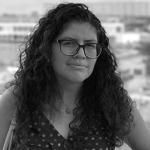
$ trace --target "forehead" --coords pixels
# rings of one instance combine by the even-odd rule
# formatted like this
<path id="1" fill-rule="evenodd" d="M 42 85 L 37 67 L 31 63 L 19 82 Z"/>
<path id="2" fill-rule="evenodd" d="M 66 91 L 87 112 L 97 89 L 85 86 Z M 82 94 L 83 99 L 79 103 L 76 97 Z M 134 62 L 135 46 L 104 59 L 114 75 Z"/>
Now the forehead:
<path id="1" fill-rule="evenodd" d="M 97 40 L 97 32 L 96 28 L 87 22 L 70 22 L 72 23 L 65 24 L 62 30 L 62 31 L 58 37 L 59 38 L 71 38 L 81 40 Z"/>

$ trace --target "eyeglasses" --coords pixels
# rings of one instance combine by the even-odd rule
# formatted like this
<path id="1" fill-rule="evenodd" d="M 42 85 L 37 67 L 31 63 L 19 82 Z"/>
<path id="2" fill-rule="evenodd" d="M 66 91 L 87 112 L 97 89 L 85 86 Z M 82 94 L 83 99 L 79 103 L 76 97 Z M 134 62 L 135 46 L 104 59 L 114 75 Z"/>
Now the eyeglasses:
<path id="1" fill-rule="evenodd" d="M 100 44 L 98 43 L 87 43 L 83 45 L 80 45 L 77 41 L 70 39 L 72 40 L 68 39 L 70 40 L 66 39 L 60 39 L 56 41 L 60 44 L 59 45 L 60 50 L 64 55 L 71 56 L 75 56 L 77 54 L 81 47 L 82 48 L 83 48 L 85 56 L 88 58 L 92 59 L 96 59 L 101 53 L 102 52 L 102 48 Z"/>

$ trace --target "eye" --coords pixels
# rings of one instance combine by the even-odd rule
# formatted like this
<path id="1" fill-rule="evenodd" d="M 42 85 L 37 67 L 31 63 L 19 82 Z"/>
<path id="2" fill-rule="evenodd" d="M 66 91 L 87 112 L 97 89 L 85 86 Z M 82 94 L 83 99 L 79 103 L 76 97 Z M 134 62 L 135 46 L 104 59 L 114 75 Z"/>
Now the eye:
<path id="1" fill-rule="evenodd" d="M 96 48 L 97 44 L 95 43 L 86 43 L 86 47 L 92 48 Z"/>
<path id="2" fill-rule="evenodd" d="M 64 40 L 60 43 L 64 46 L 73 46 L 77 44 L 73 41 L 71 40 Z"/>

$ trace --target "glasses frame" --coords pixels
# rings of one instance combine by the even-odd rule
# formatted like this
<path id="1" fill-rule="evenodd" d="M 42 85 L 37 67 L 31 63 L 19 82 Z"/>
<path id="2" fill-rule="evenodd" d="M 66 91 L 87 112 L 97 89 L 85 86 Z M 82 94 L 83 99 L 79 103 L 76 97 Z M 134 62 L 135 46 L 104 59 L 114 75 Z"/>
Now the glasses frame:
<path id="1" fill-rule="evenodd" d="M 100 55 L 102 51 L 102 45 L 101 47 L 100 43 L 91 43 L 93 42 L 81 45 L 77 42 L 78 41 L 72 40 L 78 45 L 77 49 L 76 49 L 74 54 L 66 54 L 62 51 L 61 46 L 62 41 L 67 41 L 67 39 L 57 39 L 56 42 L 58 43 L 59 47 L 61 53 L 67 56 L 75 56 L 77 54 L 81 47 L 82 48 L 84 52 L 84 56 L 85 54 L 86 58 L 93 59 L 97 59 Z M 96 49 L 97 47 L 101 49 L 98 55 L 99 56 L 94 57 L 90 57 L 86 55 L 85 48 L 88 44 L 96 44 Z"/>

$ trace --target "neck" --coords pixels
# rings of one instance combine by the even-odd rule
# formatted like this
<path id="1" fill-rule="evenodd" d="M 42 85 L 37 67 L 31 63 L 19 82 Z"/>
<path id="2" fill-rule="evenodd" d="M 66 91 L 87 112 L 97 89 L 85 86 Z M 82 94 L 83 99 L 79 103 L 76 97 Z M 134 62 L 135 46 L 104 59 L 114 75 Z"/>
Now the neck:
<path id="1" fill-rule="evenodd" d="M 62 103 L 62 105 L 66 105 L 72 107 L 76 102 L 76 100 L 78 97 L 79 92 L 80 88 L 78 85 L 71 85 L 69 86 L 65 85 L 67 86 L 63 88 Z"/>
<path id="2" fill-rule="evenodd" d="M 62 90 L 62 99 L 60 103 L 60 108 L 63 108 L 61 109 L 66 108 L 73 109 L 76 105 L 76 101 L 78 97 L 79 92 L 82 85 L 82 83 L 78 83 L 66 82 L 63 80 L 60 81 L 62 82 L 59 81 L 60 86 Z"/>

